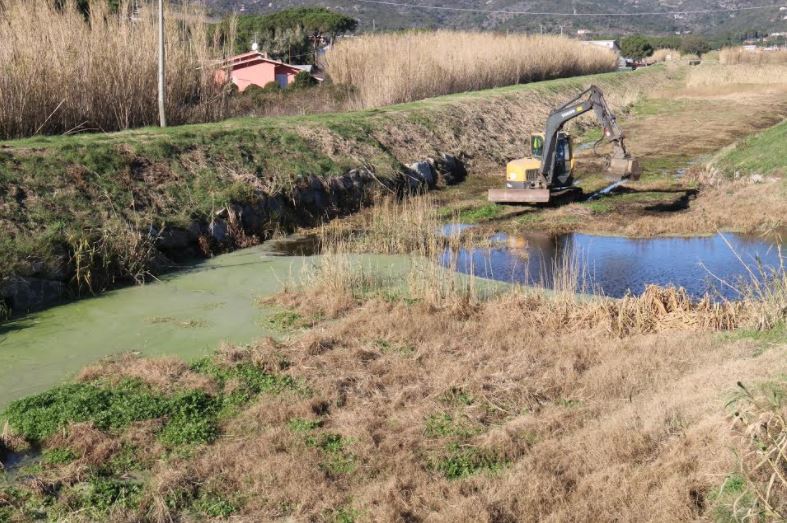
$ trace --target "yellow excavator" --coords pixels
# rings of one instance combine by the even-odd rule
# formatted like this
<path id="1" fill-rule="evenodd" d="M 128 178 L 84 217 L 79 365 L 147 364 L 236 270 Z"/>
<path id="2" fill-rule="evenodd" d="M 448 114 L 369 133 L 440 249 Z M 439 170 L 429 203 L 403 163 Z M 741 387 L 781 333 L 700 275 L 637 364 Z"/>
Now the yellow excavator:
<path id="1" fill-rule="evenodd" d="M 573 175 L 575 163 L 572 140 L 569 134 L 563 130 L 563 126 L 571 120 L 593 110 L 604 129 L 604 137 L 612 144 L 613 150 L 607 166 L 608 174 L 614 178 L 638 180 L 641 172 L 638 161 L 627 152 L 624 142 L 624 136 L 607 104 L 601 89 L 593 85 L 578 96 L 552 112 L 547 120 L 544 133 L 531 134 L 531 156 L 509 162 L 506 171 L 506 187 L 502 189 L 490 189 L 488 195 L 489 201 L 499 203 L 547 203 L 560 196 L 572 193 L 581 193 L 580 189 L 573 184 Z"/>

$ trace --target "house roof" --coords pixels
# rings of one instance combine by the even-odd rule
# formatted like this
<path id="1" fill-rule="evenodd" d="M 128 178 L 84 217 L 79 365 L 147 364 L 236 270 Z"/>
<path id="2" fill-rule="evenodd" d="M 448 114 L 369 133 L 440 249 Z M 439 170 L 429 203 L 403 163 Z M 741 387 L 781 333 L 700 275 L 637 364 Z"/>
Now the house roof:
<path id="1" fill-rule="evenodd" d="M 225 59 L 222 63 L 223 68 L 237 69 L 262 62 L 272 63 L 278 67 L 282 67 L 297 73 L 301 70 L 298 67 L 268 58 L 267 54 L 256 51 L 253 51 L 238 55 Z"/>

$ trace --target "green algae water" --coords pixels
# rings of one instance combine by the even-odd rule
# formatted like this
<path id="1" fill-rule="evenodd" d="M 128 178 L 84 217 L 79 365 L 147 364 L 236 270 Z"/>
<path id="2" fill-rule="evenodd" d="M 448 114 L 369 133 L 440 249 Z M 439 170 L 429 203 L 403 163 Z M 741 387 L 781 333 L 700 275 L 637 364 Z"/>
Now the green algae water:
<path id="1" fill-rule="evenodd" d="M 321 262 L 321 256 L 313 256 L 317 244 L 306 238 L 292 238 L 280 242 L 274 241 L 214 258 L 162 277 L 158 282 L 115 290 L 96 297 L 65 304 L 0 325 L 0 412 L 14 400 L 49 389 L 74 377 L 82 368 L 105 357 L 130 352 L 148 356 L 178 356 L 188 361 L 211 353 L 223 343 L 247 344 L 266 336 L 280 337 L 289 334 L 276 329 L 275 322 L 269 321 L 280 309 L 259 303 L 261 299 L 276 294 L 286 285 L 296 285 L 302 281 L 309 267 Z M 352 257 L 353 270 L 370 271 L 392 280 L 402 281 L 409 267 L 408 257 L 399 256 L 358 255 Z"/>
<path id="2" fill-rule="evenodd" d="M 115 290 L 95 298 L 85 299 L 26 316 L 0 326 L 0 410 L 15 399 L 45 390 L 74 376 L 81 368 L 106 356 L 126 352 L 137 352 L 146 356 L 171 355 L 192 359 L 214 351 L 222 342 L 249 343 L 262 336 L 277 334 L 266 320 L 276 310 L 259 306 L 258 299 L 278 292 L 286 282 L 298 277 L 305 263 L 302 257 L 272 256 L 268 247 L 261 246 L 223 255 L 163 277 L 159 282 Z"/>

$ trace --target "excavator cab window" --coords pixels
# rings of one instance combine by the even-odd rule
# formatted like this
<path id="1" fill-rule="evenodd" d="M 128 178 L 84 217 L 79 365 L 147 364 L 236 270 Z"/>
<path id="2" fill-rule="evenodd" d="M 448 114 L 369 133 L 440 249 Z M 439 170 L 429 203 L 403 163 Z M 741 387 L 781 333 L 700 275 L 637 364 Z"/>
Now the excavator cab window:
<path id="1" fill-rule="evenodd" d="M 541 134 L 537 134 L 533 134 L 531 137 L 531 156 L 534 158 L 543 158 L 544 138 Z"/>

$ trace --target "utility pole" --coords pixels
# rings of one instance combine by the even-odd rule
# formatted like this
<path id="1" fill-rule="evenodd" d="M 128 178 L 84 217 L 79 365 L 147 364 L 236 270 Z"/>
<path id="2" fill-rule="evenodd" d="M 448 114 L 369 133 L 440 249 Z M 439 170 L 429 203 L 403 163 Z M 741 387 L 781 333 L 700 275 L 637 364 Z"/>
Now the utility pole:
<path id="1" fill-rule="evenodd" d="M 159 10 L 158 17 L 158 56 L 158 102 L 160 125 L 162 127 L 166 127 L 165 100 L 165 53 L 164 30 L 164 0 L 158 0 L 158 6 Z"/>

